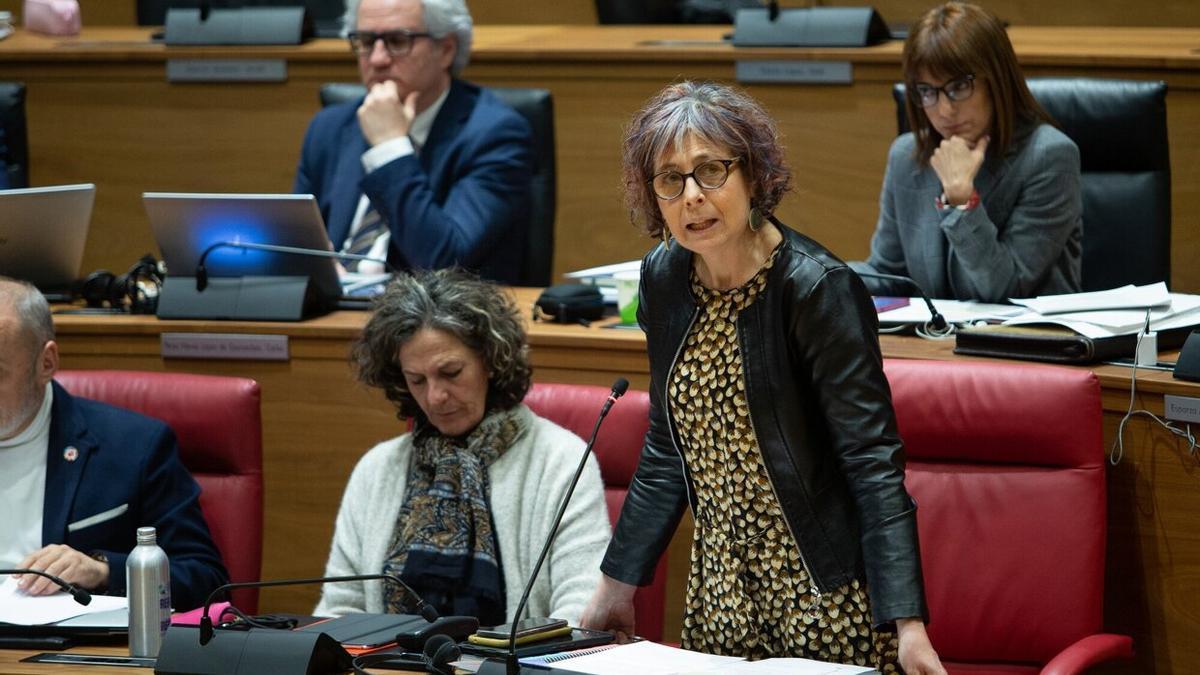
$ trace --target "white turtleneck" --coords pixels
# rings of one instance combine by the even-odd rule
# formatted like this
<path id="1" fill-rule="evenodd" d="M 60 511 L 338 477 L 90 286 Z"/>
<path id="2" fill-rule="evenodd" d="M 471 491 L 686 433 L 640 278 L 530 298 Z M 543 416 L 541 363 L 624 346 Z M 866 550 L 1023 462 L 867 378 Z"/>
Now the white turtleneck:
<path id="1" fill-rule="evenodd" d="M 0 567 L 14 567 L 28 555 L 42 547 L 42 533 L 48 444 L 53 393 L 52 386 L 47 383 L 42 404 L 30 425 L 14 438 L 0 441 L 0 515 Z"/>

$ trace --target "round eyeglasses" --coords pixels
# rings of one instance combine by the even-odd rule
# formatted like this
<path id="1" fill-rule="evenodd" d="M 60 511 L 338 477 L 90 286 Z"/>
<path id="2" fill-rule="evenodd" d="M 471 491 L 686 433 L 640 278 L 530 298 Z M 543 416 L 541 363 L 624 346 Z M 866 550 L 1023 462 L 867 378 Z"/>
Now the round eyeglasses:
<path id="1" fill-rule="evenodd" d="M 954 102 L 964 101 L 971 97 L 974 91 L 975 74 L 967 74 L 954 79 L 939 87 L 924 83 L 917 83 L 914 87 L 915 100 L 924 108 L 934 107 L 938 101 L 939 94 L 944 93 L 948 100 Z"/>
<path id="2" fill-rule="evenodd" d="M 722 187 L 727 181 L 730 171 L 730 166 L 739 160 L 735 159 L 709 160 L 698 165 L 690 173 L 682 173 L 676 170 L 668 170 L 656 174 L 648 181 L 657 197 L 664 200 L 672 200 L 680 196 L 683 192 L 688 178 L 693 178 L 701 189 L 716 189 Z"/>
<path id="3" fill-rule="evenodd" d="M 416 38 L 434 38 L 432 34 L 425 32 L 416 32 L 405 30 L 393 30 L 384 32 L 362 31 L 353 31 L 348 33 L 347 37 L 352 51 L 359 57 L 369 57 L 372 52 L 377 41 L 382 40 L 386 50 L 391 57 L 402 57 L 410 53 Z"/>

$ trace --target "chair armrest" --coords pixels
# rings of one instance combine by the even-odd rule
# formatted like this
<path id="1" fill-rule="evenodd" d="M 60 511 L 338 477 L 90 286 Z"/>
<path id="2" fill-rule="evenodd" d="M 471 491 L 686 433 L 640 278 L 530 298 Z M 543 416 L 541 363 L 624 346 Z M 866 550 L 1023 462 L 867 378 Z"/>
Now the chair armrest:
<path id="1" fill-rule="evenodd" d="M 1128 636 L 1112 634 L 1097 634 L 1082 638 L 1062 651 L 1043 667 L 1040 675 L 1072 675 L 1084 672 L 1092 666 L 1112 660 L 1133 658 L 1133 640 Z"/>

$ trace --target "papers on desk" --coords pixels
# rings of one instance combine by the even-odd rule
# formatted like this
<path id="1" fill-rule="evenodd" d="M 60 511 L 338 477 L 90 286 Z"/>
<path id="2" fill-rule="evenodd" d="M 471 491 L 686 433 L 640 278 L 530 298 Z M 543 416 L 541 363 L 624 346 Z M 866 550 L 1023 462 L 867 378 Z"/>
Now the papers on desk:
<path id="1" fill-rule="evenodd" d="M 1109 310 L 1138 309 L 1144 311 L 1148 307 L 1164 307 L 1171 304 L 1171 298 L 1164 281 L 1159 283 L 1142 286 L 1129 285 L 1119 288 L 1103 291 L 1042 296 L 1026 299 L 1009 299 L 1013 304 L 1020 305 L 1042 315 Z"/>
<path id="2" fill-rule="evenodd" d="M 949 323 L 967 323 L 981 320 L 1009 325 L 1059 325 L 1092 339 L 1134 334 L 1145 326 L 1147 309 L 1149 307 L 1151 330 L 1161 331 L 1200 324 L 1200 296 L 1168 292 L 1164 282 L 1139 287 L 1131 286 L 1100 292 L 1056 295 L 1027 299 L 1012 299 L 1013 305 L 1006 305 L 939 299 L 931 300 Z M 879 321 L 886 323 L 923 323 L 929 321 L 930 314 L 923 301 L 912 297 L 908 306 L 879 313 Z"/>
<path id="3" fill-rule="evenodd" d="M 702 675 L 731 674 L 846 675 L 855 675 L 876 672 L 869 668 L 824 663 L 805 659 L 769 659 L 750 663 L 739 657 L 717 656 L 688 651 L 651 642 L 644 641 L 619 646 L 576 657 L 554 661 L 553 667 L 560 670 L 597 675 L 636 673 L 640 675 Z"/>
<path id="4" fill-rule="evenodd" d="M 55 623 L 63 625 L 69 620 L 73 626 L 103 627 L 113 626 L 115 621 L 120 621 L 120 626 L 127 626 L 127 599 L 123 597 L 93 595 L 91 603 L 85 606 L 77 603 L 71 595 L 61 592 L 45 596 L 30 596 L 17 588 L 15 577 L 8 576 L 0 586 L 0 622 L 19 625 L 41 625 Z M 95 623 L 96 619 L 103 623 Z"/>

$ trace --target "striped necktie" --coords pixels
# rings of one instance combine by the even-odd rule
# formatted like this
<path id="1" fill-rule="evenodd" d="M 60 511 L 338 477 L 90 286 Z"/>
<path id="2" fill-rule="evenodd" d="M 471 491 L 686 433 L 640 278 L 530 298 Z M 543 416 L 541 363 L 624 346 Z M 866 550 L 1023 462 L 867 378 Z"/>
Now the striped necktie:
<path id="1" fill-rule="evenodd" d="M 380 235 L 388 230 L 386 222 L 373 205 L 369 203 L 358 229 L 342 252 L 350 254 L 367 255 Z M 347 271 L 357 271 L 359 260 L 350 260 L 345 263 Z"/>

